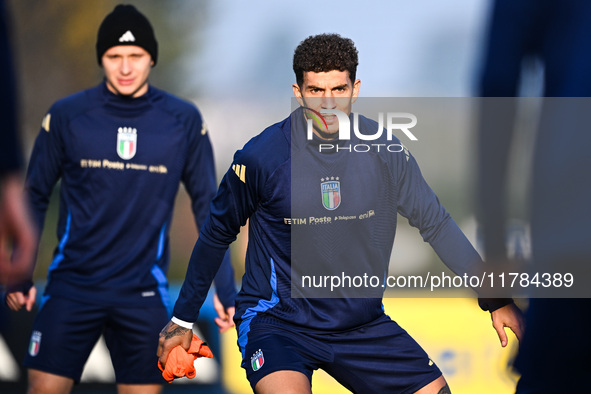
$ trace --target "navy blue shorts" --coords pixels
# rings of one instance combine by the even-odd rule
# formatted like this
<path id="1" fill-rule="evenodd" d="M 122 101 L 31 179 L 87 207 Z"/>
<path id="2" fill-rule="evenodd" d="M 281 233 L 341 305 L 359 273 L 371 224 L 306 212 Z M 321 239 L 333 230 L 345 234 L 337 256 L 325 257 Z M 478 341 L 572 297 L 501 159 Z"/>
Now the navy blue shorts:
<path id="1" fill-rule="evenodd" d="M 115 372 L 117 383 L 138 384 L 163 383 L 164 381 L 158 368 L 156 355 L 159 331 L 168 323 L 168 312 L 164 306 L 151 308 L 108 307 L 88 304 L 66 299 L 51 297 L 43 305 L 36 316 L 29 346 L 24 363 L 25 367 L 71 378 L 78 383 L 84 366 L 92 349 L 102 334 L 108 347 Z"/>
<path id="2" fill-rule="evenodd" d="M 335 333 L 302 332 L 267 318 L 253 318 L 245 347 L 240 349 L 243 355 L 242 367 L 246 370 L 247 377 L 253 389 L 259 380 L 270 373 L 282 370 L 300 371 L 311 380 L 312 374 L 316 369 L 323 369 L 345 387 L 355 393 L 412 393 L 443 375 L 438 368 L 414 339 L 396 323 L 385 315 L 376 320 L 357 329 Z"/>

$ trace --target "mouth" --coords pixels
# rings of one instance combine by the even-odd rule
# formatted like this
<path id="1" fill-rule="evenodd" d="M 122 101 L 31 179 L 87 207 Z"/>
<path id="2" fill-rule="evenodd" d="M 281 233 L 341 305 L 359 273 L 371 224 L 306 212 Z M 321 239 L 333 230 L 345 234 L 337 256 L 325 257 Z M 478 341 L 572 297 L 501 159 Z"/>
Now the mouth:
<path id="1" fill-rule="evenodd" d="M 133 84 L 134 80 L 135 79 L 117 79 L 118 83 L 123 86 L 128 86 Z"/>
<path id="2" fill-rule="evenodd" d="M 338 117 L 334 114 L 328 113 L 321 113 L 322 118 L 323 117 L 327 124 L 331 124 L 336 122 L 337 118 Z"/>

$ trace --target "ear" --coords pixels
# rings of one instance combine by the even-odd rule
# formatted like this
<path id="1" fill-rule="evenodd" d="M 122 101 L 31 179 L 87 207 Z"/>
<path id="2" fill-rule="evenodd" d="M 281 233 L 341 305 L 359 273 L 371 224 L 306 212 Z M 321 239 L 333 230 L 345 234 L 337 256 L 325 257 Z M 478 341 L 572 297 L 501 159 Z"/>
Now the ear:
<path id="1" fill-rule="evenodd" d="M 303 100 L 303 98 L 302 93 L 298 84 L 296 83 L 292 84 L 292 86 L 294 96 L 300 105 L 301 106 L 305 106 Z"/>
<path id="2" fill-rule="evenodd" d="M 352 103 L 354 103 L 356 100 L 358 96 L 361 82 L 360 79 L 356 79 L 353 85 Z"/>

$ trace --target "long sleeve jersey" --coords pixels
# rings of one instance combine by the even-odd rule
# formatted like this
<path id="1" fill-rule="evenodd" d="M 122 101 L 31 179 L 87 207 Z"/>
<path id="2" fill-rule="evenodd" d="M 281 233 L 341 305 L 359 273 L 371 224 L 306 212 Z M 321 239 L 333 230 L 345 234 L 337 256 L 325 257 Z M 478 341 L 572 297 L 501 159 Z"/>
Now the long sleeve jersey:
<path id="1" fill-rule="evenodd" d="M 319 150 L 320 139 L 307 140 L 306 121 L 302 109 L 297 109 L 286 119 L 268 128 L 250 141 L 235 155 L 233 163 L 223 179 L 190 261 L 187 275 L 173 312 L 174 317 L 185 322 L 195 321 L 207 290 L 225 249 L 248 219 L 248 245 L 242 287 L 236 299 L 236 320 L 239 326 L 239 342 L 244 340 L 253 319 L 266 319 L 306 330 L 346 330 L 370 322 L 384 313 L 380 294 L 367 297 L 314 298 L 292 292 L 292 266 L 299 260 L 312 256 L 315 264 L 327 266 L 338 265 L 345 259 L 386 276 L 396 230 L 397 212 L 407 217 L 411 225 L 417 227 L 425 241 L 429 242 L 443 261 L 454 270 L 468 272 L 472 266 L 481 264 L 480 257 L 443 207 L 422 176 L 415 160 L 406 148 L 393 153 L 383 149 L 379 152 L 349 153 L 348 148 L 363 142 L 356 137 L 335 142 L 340 150 L 324 151 Z M 360 130 L 372 135 L 378 127 L 376 122 L 359 115 Z M 403 145 L 397 140 L 386 141 L 385 137 L 375 143 Z M 293 237 L 296 230 L 302 238 Z M 338 220 L 352 217 L 356 220 Z"/>
<path id="2" fill-rule="evenodd" d="M 175 198 L 181 181 L 192 199 L 192 208 L 198 228 L 203 223 L 216 188 L 213 154 L 206 127 L 196 107 L 165 92 L 150 86 L 147 93 L 135 99 L 112 94 L 103 82 L 101 85 L 72 95 L 56 102 L 45 116 L 31 156 L 26 182 L 27 191 L 38 226 L 42 229 L 51 192 L 57 181 L 61 178 L 59 217 L 57 232 L 59 241 L 49 270 L 45 296 L 56 296 L 109 305 L 139 306 L 167 302 L 167 272 L 169 261 L 169 232 Z M 227 260 L 223 265 L 224 304 L 233 304 L 233 271 Z"/>

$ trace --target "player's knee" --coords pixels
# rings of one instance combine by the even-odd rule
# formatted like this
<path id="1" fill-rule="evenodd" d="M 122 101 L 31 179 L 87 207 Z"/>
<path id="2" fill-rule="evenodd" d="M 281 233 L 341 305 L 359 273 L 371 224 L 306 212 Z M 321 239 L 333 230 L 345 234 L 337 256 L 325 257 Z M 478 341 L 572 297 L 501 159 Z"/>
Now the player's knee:
<path id="1" fill-rule="evenodd" d="M 277 371 L 272 373 L 271 373 L 260 380 L 256 385 L 254 390 L 256 394 L 311 394 L 311 387 L 308 378 L 302 373 L 294 371 Z"/>
<path id="2" fill-rule="evenodd" d="M 449 387 L 443 376 L 439 377 L 419 390 L 414 393 L 416 394 L 452 394 Z"/>
<path id="3" fill-rule="evenodd" d="M 438 394 L 451 394 L 451 391 L 448 384 L 446 383 L 444 387 L 443 387 L 439 390 Z"/>
<path id="4" fill-rule="evenodd" d="M 74 383 L 72 379 L 37 370 L 31 369 L 28 372 L 28 394 L 68 394 L 72 389 Z"/>

